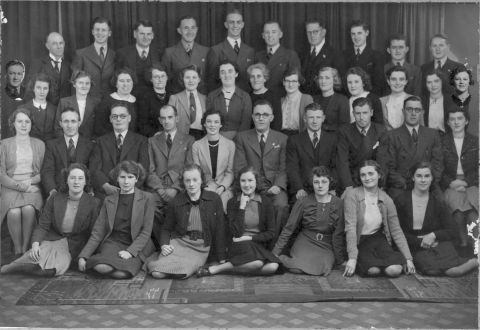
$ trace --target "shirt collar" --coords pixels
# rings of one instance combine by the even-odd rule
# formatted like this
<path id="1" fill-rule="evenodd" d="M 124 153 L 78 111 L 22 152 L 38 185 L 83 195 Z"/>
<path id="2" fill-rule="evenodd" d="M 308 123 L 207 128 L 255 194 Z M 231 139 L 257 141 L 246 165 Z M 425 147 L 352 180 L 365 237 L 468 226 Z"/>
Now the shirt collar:
<path id="1" fill-rule="evenodd" d="M 222 90 L 222 92 L 232 93 L 232 95 L 235 91 L 236 86 L 234 86 L 227 88 L 223 87 Z"/>
<path id="2" fill-rule="evenodd" d="M 272 50 L 272 54 L 275 54 L 278 49 L 280 46 L 280 44 L 276 44 L 278 45 L 272 47 L 268 46 L 267 49 L 267 53 L 271 52 L 270 51 L 270 47 Z"/>
<path id="3" fill-rule="evenodd" d="M 73 139 L 75 147 L 77 146 L 79 137 L 79 136 L 78 132 L 75 136 L 69 137 L 65 135 L 64 134 L 64 139 L 66 143 L 66 144 L 68 148 L 69 142 L 70 141 L 68 140 Z"/>
<path id="4" fill-rule="evenodd" d="M 173 141 L 177 131 L 177 129 L 175 129 L 175 130 L 169 133 L 165 132 L 164 131 L 165 137 L 166 140 L 168 134 L 170 134 L 172 141 Z"/>
<path id="5" fill-rule="evenodd" d="M 404 60 L 393 60 L 392 58 L 391 63 L 394 67 L 395 65 L 396 67 L 397 63 L 400 63 L 400 66 L 404 66 L 405 62 L 406 62 L 404 58 Z"/>
<path id="6" fill-rule="evenodd" d="M 355 55 L 357 52 L 357 48 L 361 49 L 360 50 L 360 53 L 361 55 L 366 47 L 366 43 L 362 46 L 358 47 L 354 46 Z"/>
<path id="7" fill-rule="evenodd" d="M 321 43 L 315 46 L 310 47 L 315 49 L 315 53 L 317 56 L 323 47 L 325 43 L 325 39 L 323 39 Z"/>
<path id="8" fill-rule="evenodd" d="M 146 51 L 146 55 L 148 58 L 149 51 L 149 47 L 145 48 L 140 47 L 138 44 L 135 44 L 136 49 L 138 54 L 141 58 L 142 54 L 143 53 L 141 52 Z"/>
<path id="9" fill-rule="evenodd" d="M 100 48 L 103 47 L 104 47 L 104 51 L 105 57 L 107 52 L 108 46 L 107 44 L 103 44 L 101 45 L 95 42 L 94 41 L 94 46 L 97 53 L 98 54 L 100 54 Z"/>
<path id="10" fill-rule="evenodd" d="M 364 129 L 366 133 L 367 135 L 368 133 L 368 132 L 371 126 L 371 123 L 368 127 L 364 128 L 360 128 L 356 123 L 355 125 L 357 129 L 360 133 L 361 134 L 362 129 Z"/>
<path id="11" fill-rule="evenodd" d="M 122 134 L 122 139 L 124 140 L 128 132 L 128 129 L 124 131 L 119 133 L 120 132 L 114 132 L 115 136 L 116 139 L 120 133 L 121 136 Z"/>
<path id="12" fill-rule="evenodd" d="M 235 39 L 228 36 L 227 35 L 227 40 L 231 46 L 233 48 L 234 48 L 235 42 L 235 40 L 238 44 L 238 47 L 242 46 L 241 45 L 241 38 Z"/>
<path id="13" fill-rule="evenodd" d="M 58 60 L 53 54 L 49 53 L 49 56 L 52 61 L 56 61 L 57 62 L 62 63 L 63 59 L 63 57 L 60 57 Z"/>
<path id="14" fill-rule="evenodd" d="M 415 128 L 418 134 L 419 130 L 419 126 L 421 125 L 417 124 L 416 126 L 411 126 L 407 124 L 405 124 L 405 125 L 408 130 L 410 134 L 412 134 L 412 130 Z"/>
<path id="15" fill-rule="evenodd" d="M 181 42 L 184 49 L 186 51 L 190 49 L 193 49 L 194 46 L 194 42 L 190 43 L 186 43 L 182 38 Z"/>
<path id="16" fill-rule="evenodd" d="M 314 137 L 314 133 L 316 133 L 310 130 L 308 128 L 307 131 L 311 141 L 313 141 Z M 318 139 L 320 139 L 321 131 L 321 129 L 316 132 L 318 136 Z"/>
<path id="17" fill-rule="evenodd" d="M 267 131 L 263 133 L 261 133 L 256 130 L 255 131 L 257 135 L 258 140 L 259 142 L 262 134 L 264 135 L 264 139 L 266 143 L 266 141 L 269 133 L 269 128 Z"/>
<path id="18" fill-rule="evenodd" d="M 34 107 L 40 109 L 45 110 L 47 106 L 47 103 L 46 102 L 42 104 L 35 101 L 35 99 L 32 99 L 32 100 Z"/>

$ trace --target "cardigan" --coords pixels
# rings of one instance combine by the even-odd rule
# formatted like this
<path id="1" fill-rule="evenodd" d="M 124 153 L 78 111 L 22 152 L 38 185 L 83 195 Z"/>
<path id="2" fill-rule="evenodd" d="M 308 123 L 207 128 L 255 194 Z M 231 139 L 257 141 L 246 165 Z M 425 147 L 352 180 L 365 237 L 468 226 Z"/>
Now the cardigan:
<path id="1" fill-rule="evenodd" d="M 365 209 L 365 195 L 363 186 L 359 186 L 346 192 L 344 203 L 344 209 L 345 227 L 347 246 L 348 259 L 357 259 L 358 255 L 358 246 L 364 221 Z M 400 251 L 407 260 L 413 260 L 404 234 L 401 229 L 398 218 L 396 209 L 392 199 L 382 190 L 378 190 L 378 205 L 382 217 L 383 231 L 389 244 L 392 245 L 392 239 Z"/>

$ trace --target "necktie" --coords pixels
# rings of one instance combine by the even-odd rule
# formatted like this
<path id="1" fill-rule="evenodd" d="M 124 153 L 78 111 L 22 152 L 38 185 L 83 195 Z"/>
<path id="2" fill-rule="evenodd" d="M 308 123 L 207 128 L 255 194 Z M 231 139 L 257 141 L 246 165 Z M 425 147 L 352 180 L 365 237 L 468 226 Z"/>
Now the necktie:
<path id="1" fill-rule="evenodd" d="M 361 134 L 362 136 L 366 136 L 366 132 L 365 128 L 362 128 L 361 130 Z"/>
<path id="2" fill-rule="evenodd" d="M 442 61 L 438 60 L 436 62 L 436 69 L 439 69 L 440 71 L 441 67 L 441 62 Z"/>
<path id="3" fill-rule="evenodd" d="M 69 139 L 68 152 L 68 160 L 69 164 L 75 162 L 75 156 L 76 152 L 74 142 L 72 138 Z"/>
<path id="4" fill-rule="evenodd" d="M 317 57 L 316 56 L 316 51 L 315 46 L 314 48 L 313 46 L 310 54 L 311 58 Z"/>
<path id="5" fill-rule="evenodd" d="M 314 148 L 315 149 L 318 143 L 318 141 L 319 141 L 317 132 L 314 132 L 313 144 Z"/>
<path id="6" fill-rule="evenodd" d="M 171 134 L 167 134 L 167 138 L 166 143 L 167 144 L 168 152 L 170 152 L 172 145 L 172 141 Z"/>
<path id="7" fill-rule="evenodd" d="M 271 60 L 270 59 L 273 55 L 273 49 L 271 48 L 270 47 L 268 53 L 266 57 L 267 57 L 267 60 Z"/>
<path id="8" fill-rule="evenodd" d="M 418 141 L 418 136 L 417 132 L 415 128 L 413 128 L 412 131 L 412 138 L 414 143 L 416 144 Z"/>
<path id="9" fill-rule="evenodd" d="M 261 152 L 262 156 L 263 156 L 265 145 L 264 134 L 261 134 L 259 143 L 260 145 Z"/>
<path id="10" fill-rule="evenodd" d="M 356 49 L 356 53 L 355 57 L 356 61 L 359 61 L 360 55 L 361 55 L 360 50 L 360 48 L 358 48 Z"/>
<path id="11" fill-rule="evenodd" d="M 192 124 L 195 122 L 196 118 L 196 105 L 195 98 L 193 92 L 190 92 L 190 98 L 189 96 L 190 106 L 190 123 Z"/>
<path id="12" fill-rule="evenodd" d="M 234 51 L 238 54 L 240 50 L 239 46 L 237 41 L 235 41 L 234 47 Z"/>
<path id="13" fill-rule="evenodd" d="M 192 52 L 192 48 L 189 48 L 186 52 L 189 57 L 191 56 Z"/>
<path id="14" fill-rule="evenodd" d="M 57 60 L 52 59 L 52 61 L 54 64 L 54 68 L 57 73 L 61 72 L 60 71 L 59 65 L 59 61 L 55 61 Z"/>
<path id="15" fill-rule="evenodd" d="M 116 141 L 117 149 L 120 151 L 122 147 L 123 143 L 122 139 L 122 135 L 120 134 L 118 134 Z"/>
<path id="16" fill-rule="evenodd" d="M 100 56 L 102 63 L 104 62 L 105 58 L 105 54 L 104 50 L 105 50 L 103 46 L 101 47 L 100 48 Z"/>
<path id="17" fill-rule="evenodd" d="M 142 52 L 141 58 L 142 60 L 146 60 L 147 58 L 147 53 L 144 49 Z"/>

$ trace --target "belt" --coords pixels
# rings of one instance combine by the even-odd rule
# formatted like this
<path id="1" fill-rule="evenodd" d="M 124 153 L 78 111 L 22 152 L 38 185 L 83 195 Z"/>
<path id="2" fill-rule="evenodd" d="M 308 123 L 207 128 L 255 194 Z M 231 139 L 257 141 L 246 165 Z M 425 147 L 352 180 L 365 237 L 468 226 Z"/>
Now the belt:
<path id="1" fill-rule="evenodd" d="M 199 239 L 203 239 L 203 232 L 199 231 L 187 231 L 185 235 L 189 237 L 189 239 L 195 241 Z"/>
<path id="2" fill-rule="evenodd" d="M 303 230 L 303 233 L 308 237 L 313 240 L 320 241 L 332 240 L 332 235 L 309 230 Z"/>

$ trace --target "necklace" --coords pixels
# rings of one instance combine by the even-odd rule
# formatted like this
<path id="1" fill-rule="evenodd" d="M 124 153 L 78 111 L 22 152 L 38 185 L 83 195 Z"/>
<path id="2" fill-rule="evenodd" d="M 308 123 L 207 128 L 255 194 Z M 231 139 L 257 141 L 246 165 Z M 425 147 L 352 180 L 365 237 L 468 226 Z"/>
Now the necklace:
<path id="1" fill-rule="evenodd" d="M 219 140 L 215 141 L 208 141 L 209 147 L 213 148 L 218 146 L 219 144 Z"/>

